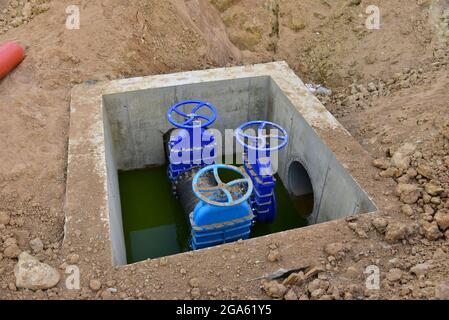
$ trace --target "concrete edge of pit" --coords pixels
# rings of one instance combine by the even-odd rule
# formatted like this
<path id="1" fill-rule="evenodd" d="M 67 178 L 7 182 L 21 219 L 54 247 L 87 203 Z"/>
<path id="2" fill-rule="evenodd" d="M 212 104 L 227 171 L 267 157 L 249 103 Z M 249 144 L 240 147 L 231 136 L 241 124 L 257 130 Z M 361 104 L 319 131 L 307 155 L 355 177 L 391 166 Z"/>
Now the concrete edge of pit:
<path id="1" fill-rule="evenodd" d="M 368 214 L 382 210 L 383 201 L 374 191 L 374 184 L 366 177 L 377 173 L 370 165 L 371 159 L 367 152 L 354 140 L 348 132 L 330 113 L 313 94 L 308 91 L 304 84 L 288 66 L 284 61 L 271 63 L 237 67 L 205 70 L 118 80 L 78 85 L 73 88 L 70 107 L 70 123 L 65 213 L 66 217 L 64 241 L 83 246 L 94 239 L 97 251 L 101 252 L 98 263 L 109 267 L 113 261 L 109 226 L 106 167 L 103 124 L 103 112 L 102 99 L 104 95 L 114 94 L 129 91 L 135 91 L 189 83 L 195 83 L 248 77 L 269 76 L 280 86 L 292 103 L 329 148 L 355 181 L 367 194 L 378 209 Z M 283 237 L 301 233 L 318 226 L 310 226 L 305 228 L 286 231 L 277 237 Z M 207 253 L 221 250 L 222 246 L 206 249 Z M 75 230 L 82 230 L 82 237 L 77 237 Z M 335 145 L 344 145 L 343 151 Z M 334 225 L 334 221 L 323 224 Z M 260 240 L 250 239 L 254 242 Z"/>

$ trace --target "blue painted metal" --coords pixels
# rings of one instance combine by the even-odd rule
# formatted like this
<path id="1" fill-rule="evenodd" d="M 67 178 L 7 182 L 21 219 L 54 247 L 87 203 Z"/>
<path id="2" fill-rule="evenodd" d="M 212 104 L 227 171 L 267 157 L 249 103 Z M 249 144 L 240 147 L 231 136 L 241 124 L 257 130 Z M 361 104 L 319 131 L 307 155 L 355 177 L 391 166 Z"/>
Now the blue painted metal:
<path id="1" fill-rule="evenodd" d="M 273 222 L 276 217 L 276 202 L 275 189 L 276 181 L 273 175 L 270 159 L 271 153 L 282 149 L 288 144 L 288 135 L 285 129 L 275 123 L 264 121 L 251 121 L 240 126 L 236 131 L 236 139 L 244 147 L 243 160 L 244 166 L 247 173 L 252 179 L 254 186 L 254 191 L 250 198 L 251 207 L 256 217 L 256 221 L 265 222 Z M 257 126 L 257 134 L 252 134 L 245 133 L 245 131 Z M 270 139 L 279 140 L 279 143 L 273 146 L 270 145 Z M 280 133 L 270 134 L 264 132 L 275 130 Z"/>
<path id="2" fill-rule="evenodd" d="M 266 171 L 266 174 L 260 174 L 267 166 L 271 171 L 271 164 L 263 162 L 263 159 L 261 164 L 259 158 L 254 166 L 248 159 L 247 154 L 244 153 L 244 168 L 253 181 L 254 187 L 254 191 L 250 198 L 250 203 L 256 218 L 256 221 L 263 222 L 273 222 L 276 217 L 276 208 L 275 185 L 276 181 L 273 175 Z"/>
<path id="3" fill-rule="evenodd" d="M 168 144 L 169 156 L 168 177 L 173 183 L 182 174 L 196 167 L 203 167 L 215 163 L 215 151 L 216 145 L 214 137 L 207 132 L 207 127 L 213 124 L 217 117 L 217 113 L 216 109 L 212 104 L 198 100 L 186 100 L 171 106 L 167 112 L 167 117 L 169 122 L 178 128 L 171 136 Z M 209 110 L 212 115 L 200 113 L 203 110 Z M 180 121 L 175 120 L 175 114 L 184 120 Z M 191 112 L 186 112 L 181 109 L 186 109 L 191 108 Z"/>
<path id="4" fill-rule="evenodd" d="M 271 122 L 265 121 L 250 121 L 240 126 L 236 131 L 236 138 L 239 143 L 247 149 L 254 150 L 260 152 L 268 152 L 268 153 L 281 150 L 287 145 L 288 141 L 288 134 L 286 130 L 279 125 Z M 279 140 L 281 143 L 274 146 L 270 148 L 270 138 Z M 245 129 L 246 130 L 252 129 L 252 127 L 257 127 L 257 134 L 249 134 L 245 133 Z M 277 130 L 281 134 L 268 134 L 264 132 L 270 131 L 273 130 Z"/>
<path id="5" fill-rule="evenodd" d="M 197 100 L 187 100 L 176 104 L 170 107 L 167 113 L 168 119 L 170 123 L 176 127 L 189 130 L 194 127 L 194 122 L 198 120 L 205 120 L 205 123 L 201 123 L 200 127 L 205 128 L 209 126 L 216 120 L 217 116 L 217 112 L 215 107 L 211 104 L 203 101 Z M 194 105 L 190 113 L 187 113 L 182 110 L 183 107 L 188 105 Z M 208 109 L 212 112 L 212 116 L 202 114 L 198 112 L 202 109 Z M 177 114 L 182 117 L 186 121 L 180 122 L 176 121 L 172 115 Z"/>
<path id="6" fill-rule="evenodd" d="M 193 250 L 214 246 L 220 244 L 248 238 L 254 217 L 250 206 L 248 200 L 253 191 L 253 187 L 252 180 L 244 173 L 235 167 L 227 165 L 211 165 L 200 170 L 195 176 L 192 183 L 192 187 L 195 194 L 200 200 L 193 211 L 190 215 L 191 231 L 191 246 Z M 223 183 L 219 176 L 219 169 L 235 171 L 240 174 L 241 178 L 227 183 Z M 202 179 L 203 176 L 213 173 L 217 185 L 205 185 Z"/>

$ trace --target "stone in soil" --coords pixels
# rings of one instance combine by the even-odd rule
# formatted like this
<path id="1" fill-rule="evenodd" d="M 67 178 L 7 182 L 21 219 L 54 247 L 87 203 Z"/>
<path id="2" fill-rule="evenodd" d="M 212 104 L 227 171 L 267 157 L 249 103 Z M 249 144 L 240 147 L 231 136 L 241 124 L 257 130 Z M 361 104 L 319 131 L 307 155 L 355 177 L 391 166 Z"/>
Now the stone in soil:
<path id="1" fill-rule="evenodd" d="M 271 250 L 268 255 L 267 258 L 267 260 L 271 262 L 275 262 L 280 260 L 280 253 L 276 248 L 275 250 Z"/>
<path id="2" fill-rule="evenodd" d="M 403 240 L 414 235 L 416 231 L 417 227 L 413 224 L 408 224 L 400 222 L 395 222 L 389 224 L 386 229 L 385 236 L 385 241 L 389 242 L 390 243 L 394 243 L 398 241 Z"/>
<path id="3" fill-rule="evenodd" d="M 8 225 L 10 221 L 10 215 L 8 213 L 4 212 L 0 212 L 0 225 Z"/>
<path id="4" fill-rule="evenodd" d="M 425 185 L 425 190 L 429 195 L 434 196 L 440 195 L 444 190 L 443 188 L 433 183 L 429 183 Z"/>
<path id="5" fill-rule="evenodd" d="M 414 210 L 413 209 L 410 205 L 406 204 L 401 208 L 402 213 L 408 216 L 412 216 L 414 214 Z"/>
<path id="6" fill-rule="evenodd" d="M 60 275 L 58 271 L 54 268 L 45 263 L 41 263 L 38 259 L 25 252 L 24 252 L 19 255 L 19 260 L 14 270 L 14 274 L 16 279 L 16 285 L 18 288 L 22 288 L 34 290 L 42 290 L 52 288 L 56 286 L 60 280 Z"/>
<path id="7" fill-rule="evenodd" d="M 437 240 L 443 237 L 443 234 L 439 229 L 437 222 L 433 221 L 435 222 L 430 223 L 428 222 L 424 222 L 423 221 L 422 226 L 424 233 L 424 237 L 425 235 L 426 239 L 433 241 L 433 240 Z"/>
<path id="8" fill-rule="evenodd" d="M 72 254 L 68 256 L 68 262 L 71 264 L 77 264 L 79 262 L 80 258 L 78 254 Z"/>
<path id="9" fill-rule="evenodd" d="M 29 231 L 25 230 L 15 230 L 13 233 L 15 238 L 16 238 L 18 245 L 22 248 L 26 247 L 28 245 L 29 241 L 30 234 Z"/>
<path id="10" fill-rule="evenodd" d="M 421 194 L 420 190 L 419 190 L 418 186 L 411 184 L 404 184 L 400 183 L 396 188 L 396 194 L 404 204 L 413 204 L 417 202 Z"/>
<path id="11" fill-rule="evenodd" d="M 406 143 L 400 147 L 393 155 L 391 159 L 391 164 L 396 167 L 400 169 L 406 170 L 409 168 L 410 164 L 410 155 L 416 150 L 416 146 L 410 143 Z"/>
<path id="12" fill-rule="evenodd" d="M 32 239 L 29 243 L 30 246 L 33 251 L 33 253 L 37 253 L 43 250 L 44 246 L 42 242 L 39 238 Z"/>
<path id="13" fill-rule="evenodd" d="M 337 243 L 333 243 L 326 245 L 324 249 L 327 254 L 335 257 L 336 256 L 345 249 L 342 243 L 338 242 Z"/>
<path id="14" fill-rule="evenodd" d="M 375 218 L 372 220 L 372 224 L 375 228 L 377 230 L 381 233 L 385 233 L 388 225 L 388 221 L 386 219 L 382 218 Z"/>
<path id="15" fill-rule="evenodd" d="M 438 225 L 438 227 L 443 231 L 447 231 L 445 230 L 449 229 L 449 210 L 444 209 L 446 210 L 441 210 L 436 213 L 435 216 L 435 220 Z"/>
<path id="16" fill-rule="evenodd" d="M 433 178 L 433 171 L 431 167 L 427 165 L 423 164 L 421 165 L 419 165 L 416 170 L 417 172 L 417 173 L 426 178 L 431 179 Z"/>
<path id="17" fill-rule="evenodd" d="M 440 283 L 436 285 L 435 290 L 435 298 L 436 298 L 440 300 L 449 300 L 449 283 L 447 280 L 446 282 Z"/>
<path id="18" fill-rule="evenodd" d="M 189 280 L 189 284 L 192 288 L 199 287 L 199 282 L 198 278 L 193 278 Z"/>
<path id="19" fill-rule="evenodd" d="M 284 297 L 285 300 L 294 301 L 294 300 L 298 300 L 298 296 L 297 295 L 294 291 L 295 290 L 290 289 Z"/>
<path id="20" fill-rule="evenodd" d="M 410 269 L 410 272 L 415 275 L 418 276 L 427 274 L 432 268 L 433 266 L 429 263 L 423 263 L 416 265 Z"/>
<path id="21" fill-rule="evenodd" d="M 310 295 L 311 299 L 315 299 L 314 300 L 321 298 L 325 293 L 326 292 L 322 289 L 321 288 L 314 290 Z"/>
<path id="22" fill-rule="evenodd" d="M 90 289 L 94 291 L 97 291 L 101 289 L 102 285 L 100 281 L 95 279 L 91 279 L 93 280 L 90 280 L 89 285 Z"/>
<path id="23" fill-rule="evenodd" d="M 310 293 L 311 293 L 316 290 L 320 288 L 321 286 L 321 281 L 320 279 L 316 279 L 314 280 L 308 284 L 307 288 L 309 292 Z"/>
<path id="24" fill-rule="evenodd" d="M 390 166 L 391 164 L 389 160 L 385 159 L 375 159 L 372 164 L 373 164 L 374 167 L 384 170 L 387 170 Z"/>
<path id="25" fill-rule="evenodd" d="M 263 289 L 268 296 L 275 299 L 282 299 L 286 293 L 287 291 L 287 287 L 281 284 L 276 281 L 271 281 L 267 282 L 264 282 L 262 286 Z"/>
<path id="26" fill-rule="evenodd" d="M 3 253 L 6 258 L 10 258 L 11 259 L 16 258 L 20 255 L 21 251 L 17 244 L 15 243 L 14 243 L 5 248 L 5 249 Z"/>
<path id="27" fill-rule="evenodd" d="M 401 270 L 397 268 L 392 268 L 388 273 L 386 277 L 391 282 L 396 282 L 400 280 L 401 280 L 403 274 L 402 270 Z"/>
<path id="28" fill-rule="evenodd" d="M 201 292 L 199 288 L 197 287 L 193 288 L 192 287 L 191 294 L 192 298 L 197 299 L 201 297 Z"/>
<path id="29" fill-rule="evenodd" d="M 381 177 L 388 178 L 398 178 L 400 175 L 400 170 L 394 167 L 391 167 L 383 171 L 379 174 Z"/>

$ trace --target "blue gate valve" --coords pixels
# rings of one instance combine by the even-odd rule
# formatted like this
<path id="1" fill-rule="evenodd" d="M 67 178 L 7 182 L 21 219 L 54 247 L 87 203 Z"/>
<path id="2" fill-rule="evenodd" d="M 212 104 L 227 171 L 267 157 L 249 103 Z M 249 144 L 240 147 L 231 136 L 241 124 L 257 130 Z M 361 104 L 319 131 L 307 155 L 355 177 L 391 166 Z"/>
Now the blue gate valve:
<path id="1" fill-rule="evenodd" d="M 271 122 L 265 121 L 251 121 L 240 126 L 236 131 L 236 138 L 239 143 L 246 149 L 250 149 L 262 153 L 262 152 L 269 153 L 283 149 L 287 145 L 288 141 L 288 134 L 286 130 L 279 125 Z M 253 135 L 245 133 L 245 130 L 251 129 L 251 127 L 257 127 L 257 134 Z M 280 143 L 270 148 L 269 139 L 275 139 L 280 141 Z M 266 134 L 265 131 L 270 131 L 274 129 L 280 134 Z"/>
<path id="2" fill-rule="evenodd" d="M 199 127 L 204 128 L 209 126 L 214 123 L 217 117 L 217 112 L 215 107 L 211 104 L 203 101 L 197 100 L 187 100 L 176 104 L 169 108 L 167 114 L 169 122 L 175 126 L 175 127 L 190 130 L 195 127 L 194 123 L 199 120 L 203 120 L 207 122 L 201 124 Z M 195 105 L 190 113 L 183 112 L 180 108 L 188 105 Z M 212 116 L 202 114 L 198 112 L 202 109 L 206 109 L 211 110 Z M 177 114 L 182 117 L 186 121 L 180 122 L 176 121 L 172 115 Z"/>
<path id="3" fill-rule="evenodd" d="M 212 104 L 198 100 L 186 100 L 171 106 L 167 112 L 168 121 L 173 125 L 179 129 L 171 135 L 168 147 L 169 153 L 169 165 L 168 174 L 171 181 L 174 182 L 179 176 L 195 167 L 202 167 L 215 162 L 215 148 L 216 146 L 214 137 L 206 134 L 207 127 L 213 124 L 217 118 L 217 113 L 216 109 Z M 191 108 L 190 112 L 183 111 Z M 178 121 L 175 116 L 182 119 Z"/>
<path id="4" fill-rule="evenodd" d="M 236 139 L 244 148 L 243 157 L 243 161 L 246 172 L 251 178 L 254 184 L 254 191 L 250 198 L 250 203 L 253 211 L 256 217 L 256 221 L 267 222 L 274 222 L 276 215 L 276 208 L 275 185 L 276 181 L 273 174 L 270 158 L 271 153 L 281 150 L 288 144 L 288 134 L 286 130 L 279 125 L 268 121 L 251 121 L 240 126 L 236 131 Z M 255 134 L 249 134 L 244 132 L 256 127 Z M 275 145 L 271 146 L 270 140 L 278 141 Z M 274 129 L 276 133 L 271 133 Z"/>
<path id="5" fill-rule="evenodd" d="M 238 168 L 233 166 L 221 164 L 215 164 L 201 169 L 195 176 L 192 183 L 192 187 L 195 195 L 200 200 L 193 211 L 190 215 L 191 231 L 191 246 L 193 250 L 209 247 L 242 239 L 248 239 L 254 217 L 248 201 L 253 191 L 253 183 L 249 176 Z M 223 183 L 219 175 L 219 170 L 224 170 L 234 172 L 239 174 L 240 178 L 227 183 Z M 215 182 L 211 186 L 211 180 Z"/>

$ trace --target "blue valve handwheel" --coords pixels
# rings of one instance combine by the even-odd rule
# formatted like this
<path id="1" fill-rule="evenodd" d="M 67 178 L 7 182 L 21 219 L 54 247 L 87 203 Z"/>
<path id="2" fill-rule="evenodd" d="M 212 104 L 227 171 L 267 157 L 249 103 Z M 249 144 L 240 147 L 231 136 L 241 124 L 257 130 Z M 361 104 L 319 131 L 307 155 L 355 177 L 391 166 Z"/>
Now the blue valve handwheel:
<path id="1" fill-rule="evenodd" d="M 211 205 L 216 206 L 228 207 L 229 206 L 235 206 L 248 200 L 253 191 L 253 184 L 251 178 L 237 167 L 223 164 L 214 164 L 206 167 L 200 170 L 195 176 L 192 183 L 192 187 L 195 194 L 199 199 Z M 240 174 L 241 178 L 227 183 L 223 183 L 219 176 L 219 169 L 229 170 Z M 205 174 L 213 171 L 214 178 L 217 184 L 216 186 L 207 186 L 199 185 L 200 180 Z M 246 188 L 243 195 L 237 194 L 238 198 L 234 199 L 231 188 L 239 184 L 246 185 Z M 220 190 L 225 196 L 225 201 L 219 201 L 212 199 Z"/>
<path id="2" fill-rule="evenodd" d="M 279 125 L 271 122 L 265 121 L 251 121 L 240 126 L 236 131 L 236 138 L 239 143 L 246 148 L 259 151 L 267 151 L 271 152 L 280 150 L 286 146 L 288 142 L 288 134 L 286 130 Z M 269 138 L 279 140 L 279 144 L 275 146 L 266 148 Z M 256 127 L 257 134 L 255 135 L 246 134 L 244 131 L 252 127 Z M 280 133 L 274 135 L 272 134 L 266 134 L 264 130 L 272 130 L 275 129 Z M 248 144 L 245 140 L 245 138 L 248 142 L 252 142 L 252 144 Z M 262 145 L 263 147 L 259 146 Z"/>
<path id="3" fill-rule="evenodd" d="M 216 109 L 212 104 L 198 100 L 187 100 L 176 104 L 169 108 L 167 113 L 168 121 L 175 126 L 182 129 L 191 129 L 195 127 L 194 122 L 204 120 L 199 127 L 204 128 L 209 126 L 215 121 L 217 117 L 217 113 Z M 192 109 L 190 113 L 186 113 L 181 108 L 188 105 L 192 105 Z M 173 118 L 174 114 L 181 116 L 185 120 L 182 122 L 178 122 Z M 212 115 L 207 115 L 199 113 L 203 108 L 211 111 Z"/>

